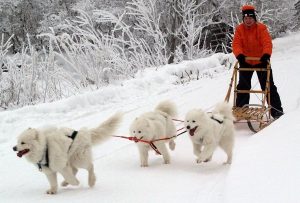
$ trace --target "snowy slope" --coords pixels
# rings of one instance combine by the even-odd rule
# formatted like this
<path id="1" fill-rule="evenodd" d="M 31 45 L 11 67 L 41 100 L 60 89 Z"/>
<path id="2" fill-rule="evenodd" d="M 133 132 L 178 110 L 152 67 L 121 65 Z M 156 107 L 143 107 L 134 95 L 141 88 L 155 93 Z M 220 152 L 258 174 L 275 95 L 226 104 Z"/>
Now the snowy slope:
<path id="1" fill-rule="evenodd" d="M 236 142 L 233 162 L 231 166 L 222 165 L 226 155 L 220 150 L 216 150 L 212 162 L 205 164 L 196 164 L 192 149 L 192 144 L 185 133 L 176 139 L 177 146 L 175 151 L 171 153 L 171 164 L 164 165 L 160 156 L 150 153 L 148 168 L 140 168 L 137 149 L 134 143 L 118 138 L 113 138 L 101 145 L 94 148 L 95 171 L 97 176 L 97 182 L 95 188 L 89 189 L 87 183 L 87 172 L 79 171 L 78 176 L 81 183 L 79 187 L 59 188 L 57 195 L 53 196 L 46 195 L 45 191 L 48 187 L 48 183 L 43 174 L 38 171 L 36 167 L 17 157 L 12 148 L 15 144 L 17 135 L 28 127 L 37 127 L 47 125 L 69 126 L 77 129 L 84 127 L 93 127 L 118 110 L 125 112 L 124 120 L 116 135 L 128 135 L 128 128 L 132 120 L 142 112 L 152 110 L 159 101 L 166 99 L 172 100 L 177 104 L 179 113 L 178 118 L 183 119 L 185 112 L 194 107 L 200 107 L 209 111 L 216 103 L 224 99 L 232 72 L 220 64 L 221 59 L 229 56 L 217 55 L 204 59 L 184 62 L 180 64 L 161 67 L 159 71 L 149 70 L 138 74 L 136 79 L 124 82 L 121 86 L 111 86 L 98 91 L 72 97 L 58 102 L 27 107 L 12 111 L 0 112 L 0 202 L 82 202 L 86 201 L 93 202 L 210 202 L 300 202 L 300 195 L 297 191 L 300 185 L 300 140 L 299 131 L 300 125 L 297 116 L 300 104 L 300 81 L 297 77 L 300 73 L 299 65 L 300 41 L 300 33 L 295 33 L 283 38 L 274 40 L 274 53 L 272 57 L 272 65 L 275 83 L 278 88 L 286 114 L 267 128 L 254 135 L 243 125 L 237 125 Z M 196 69 L 203 73 L 203 79 L 175 86 L 179 73 Z M 182 124 L 178 122 L 178 129 Z"/>

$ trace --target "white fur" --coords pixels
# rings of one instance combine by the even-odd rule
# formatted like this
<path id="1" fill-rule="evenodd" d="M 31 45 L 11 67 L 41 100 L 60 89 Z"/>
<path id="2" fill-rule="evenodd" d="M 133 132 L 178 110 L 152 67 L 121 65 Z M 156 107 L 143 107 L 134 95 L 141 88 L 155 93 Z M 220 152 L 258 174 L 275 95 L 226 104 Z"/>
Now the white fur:
<path id="1" fill-rule="evenodd" d="M 234 118 L 232 114 L 232 106 L 225 102 L 219 103 L 211 113 L 207 113 L 200 109 L 195 109 L 191 110 L 186 114 L 185 121 L 185 126 L 187 129 L 190 138 L 193 144 L 194 153 L 197 157 L 197 163 L 205 162 L 210 161 L 216 148 L 219 146 L 224 150 L 227 155 L 227 160 L 224 164 L 231 164 L 232 160 L 232 154 L 234 143 L 234 123 L 233 125 Z M 219 123 L 219 121 L 223 123 Z"/>
<path id="2" fill-rule="evenodd" d="M 145 113 L 136 118 L 132 123 L 130 127 L 130 135 L 137 138 L 142 140 L 151 141 L 162 138 L 171 137 L 176 135 L 176 128 L 171 117 L 176 115 L 176 106 L 172 102 L 168 101 L 163 101 L 157 105 L 154 111 Z M 165 143 L 169 143 L 169 149 L 174 150 L 175 148 L 175 137 L 170 139 L 159 141 L 153 142 L 163 157 L 165 165 L 170 163 L 170 156 L 167 148 Z M 141 167 L 148 167 L 148 152 L 151 148 L 149 144 L 141 142 L 137 142 L 137 144 L 140 156 L 140 163 Z"/>
<path id="3" fill-rule="evenodd" d="M 96 128 L 92 129 L 88 129 L 84 128 L 79 130 L 77 135 L 74 140 L 68 137 L 75 131 L 69 128 L 60 128 L 50 127 L 38 129 L 29 128 L 22 133 L 18 138 L 18 143 L 14 148 L 14 150 L 20 152 L 28 148 L 29 152 L 24 155 L 30 163 L 36 164 L 41 161 L 45 162 L 45 155 L 46 149 L 48 149 L 49 167 L 42 165 L 42 171 L 47 177 L 50 184 L 50 188 L 47 192 L 47 194 L 55 194 L 57 191 L 57 172 L 61 174 L 65 179 L 61 184 L 62 186 L 73 185 L 78 185 L 79 181 L 77 180 L 76 175 L 78 168 L 82 168 L 88 170 L 88 183 L 90 187 L 94 186 L 96 179 L 93 166 L 91 149 L 92 145 L 98 144 L 103 141 L 111 137 L 111 134 L 115 131 L 121 120 L 122 114 L 117 113 L 102 123 Z"/>

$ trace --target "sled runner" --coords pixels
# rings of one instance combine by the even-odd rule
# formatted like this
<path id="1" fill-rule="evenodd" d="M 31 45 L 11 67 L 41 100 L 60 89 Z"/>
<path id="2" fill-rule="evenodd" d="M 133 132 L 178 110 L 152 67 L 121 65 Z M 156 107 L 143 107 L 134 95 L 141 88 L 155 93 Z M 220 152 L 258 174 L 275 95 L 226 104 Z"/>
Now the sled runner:
<path id="1" fill-rule="evenodd" d="M 266 68 L 246 68 L 240 67 L 240 63 L 236 62 L 234 67 L 233 72 L 225 100 L 225 101 L 229 102 L 232 90 L 233 89 L 234 94 L 233 101 L 233 114 L 236 118 L 236 122 L 247 122 L 248 126 L 253 132 L 257 132 L 267 126 L 271 123 L 271 115 L 270 117 L 271 107 L 266 105 L 270 103 L 270 76 L 271 66 L 269 62 Z M 267 78 L 265 87 L 265 90 L 237 90 L 238 75 L 240 71 L 267 71 Z M 259 94 L 262 96 L 261 103 L 259 104 L 248 104 L 241 107 L 236 107 L 236 98 L 238 93 Z M 246 57 L 246 60 L 259 61 L 261 58 L 253 57 Z"/>

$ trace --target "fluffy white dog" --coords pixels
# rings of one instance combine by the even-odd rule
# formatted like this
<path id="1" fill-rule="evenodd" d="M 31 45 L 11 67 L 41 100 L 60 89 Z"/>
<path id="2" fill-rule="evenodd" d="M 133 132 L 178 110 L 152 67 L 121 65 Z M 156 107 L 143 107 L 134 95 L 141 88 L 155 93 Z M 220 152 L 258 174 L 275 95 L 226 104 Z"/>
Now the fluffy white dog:
<path id="1" fill-rule="evenodd" d="M 148 167 L 148 152 L 150 149 L 157 148 L 156 152 L 161 154 L 163 157 L 165 165 L 170 163 L 170 156 L 168 150 L 166 146 L 166 142 L 169 143 L 169 148 L 174 151 L 175 147 L 175 143 L 174 141 L 176 134 L 176 128 L 172 119 L 172 117 L 176 115 L 176 105 L 169 101 L 163 101 L 156 107 L 154 111 L 145 113 L 136 118 L 132 123 L 130 127 L 130 135 L 134 137 L 139 140 L 144 140 L 142 141 L 136 141 L 138 148 L 140 156 L 140 163 L 141 167 Z M 171 138 L 166 140 L 156 141 L 154 140 L 160 139 L 167 138 L 165 137 Z M 143 141 L 149 142 L 155 141 L 151 145 Z"/>
<path id="2" fill-rule="evenodd" d="M 52 127 L 37 129 L 30 128 L 24 131 L 18 138 L 18 144 L 12 148 L 14 149 L 19 157 L 25 156 L 28 161 L 34 164 L 46 175 L 51 187 L 47 190 L 47 194 L 55 194 L 57 191 L 57 172 L 62 174 L 65 180 L 60 184 L 65 187 L 69 184 L 78 186 L 79 182 L 75 176 L 79 167 L 88 170 L 88 183 L 90 187 L 94 186 L 96 179 L 94 171 L 94 167 L 92 161 L 91 147 L 111 137 L 111 134 L 115 131 L 121 120 L 122 114 L 118 113 L 109 118 L 94 129 L 89 129 L 83 128 L 78 131 L 68 128 L 58 128 Z"/>
<path id="3" fill-rule="evenodd" d="M 193 144 L 193 149 L 194 153 L 197 157 L 197 163 L 205 162 L 210 161 L 216 148 L 219 146 L 224 150 L 227 155 L 227 160 L 224 164 L 231 164 L 232 160 L 232 154 L 234 143 L 234 132 L 235 132 L 233 123 L 234 119 L 232 112 L 232 108 L 229 104 L 224 102 L 225 103 L 219 103 L 211 113 L 207 113 L 200 109 L 195 109 L 191 110 L 186 114 L 185 121 L 185 126 L 190 136 L 189 136 Z"/>

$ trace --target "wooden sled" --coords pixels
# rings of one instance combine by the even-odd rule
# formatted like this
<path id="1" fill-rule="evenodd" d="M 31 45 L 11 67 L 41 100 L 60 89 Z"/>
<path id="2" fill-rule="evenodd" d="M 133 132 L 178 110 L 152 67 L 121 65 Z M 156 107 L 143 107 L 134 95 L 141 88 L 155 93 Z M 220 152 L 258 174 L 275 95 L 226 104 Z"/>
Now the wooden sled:
<path id="1" fill-rule="evenodd" d="M 257 132 L 267 126 L 271 123 L 271 115 L 270 117 L 271 107 L 266 105 L 270 103 L 270 74 L 271 66 L 269 62 L 266 68 L 241 68 L 238 62 L 236 62 L 234 67 L 233 72 L 225 100 L 225 101 L 229 102 L 232 90 L 232 88 L 234 92 L 233 105 L 233 114 L 236 118 L 236 122 L 241 122 L 246 121 L 251 131 Z M 267 73 L 266 87 L 264 91 L 262 90 L 237 90 L 238 75 L 240 71 L 266 71 Z M 262 94 L 262 100 L 260 104 L 248 104 L 241 107 L 236 107 L 236 98 L 238 93 L 245 93 L 254 94 Z M 246 57 L 246 60 L 259 61 L 261 58 L 253 57 Z"/>

